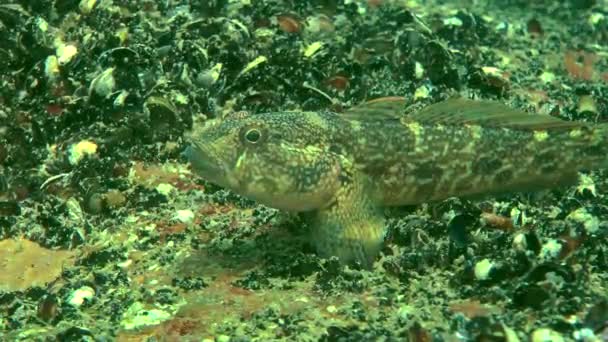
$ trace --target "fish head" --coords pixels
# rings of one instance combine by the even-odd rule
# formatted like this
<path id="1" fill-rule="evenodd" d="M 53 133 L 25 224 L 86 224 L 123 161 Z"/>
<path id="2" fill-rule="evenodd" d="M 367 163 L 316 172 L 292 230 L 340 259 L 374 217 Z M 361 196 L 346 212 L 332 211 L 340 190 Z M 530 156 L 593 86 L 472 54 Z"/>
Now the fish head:
<path id="1" fill-rule="evenodd" d="M 330 204 L 340 183 L 343 167 L 344 158 L 328 149 L 327 121 L 316 112 L 274 112 L 254 115 L 235 113 L 223 118 L 210 120 L 200 127 L 195 127 L 187 138 L 190 143 L 186 153 L 193 168 L 202 178 L 265 205 L 279 209 L 298 212 L 323 208 Z"/>

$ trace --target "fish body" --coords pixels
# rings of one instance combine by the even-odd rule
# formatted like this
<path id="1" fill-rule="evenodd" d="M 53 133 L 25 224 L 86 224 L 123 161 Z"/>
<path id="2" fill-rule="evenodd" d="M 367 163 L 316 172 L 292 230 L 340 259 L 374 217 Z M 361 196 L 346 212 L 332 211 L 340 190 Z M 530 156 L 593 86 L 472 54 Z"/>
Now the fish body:
<path id="1" fill-rule="evenodd" d="M 235 114 L 194 129 L 190 136 L 191 145 L 188 154 L 193 167 L 203 178 L 268 206 L 302 214 L 311 224 L 313 241 L 322 256 L 336 255 L 345 263 L 356 261 L 369 266 L 382 246 L 385 222 L 380 209 L 385 206 L 415 204 L 458 196 L 470 196 L 511 191 L 525 191 L 554 187 L 574 182 L 579 171 L 608 167 L 608 129 L 606 125 L 595 126 L 517 111 L 495 102 L 454 99 L 435 104 L 409 116 L 400 113 L 400 101 L 372 102 L 342 114 L 327 112 L 276 112 L 252 115 Z"/>

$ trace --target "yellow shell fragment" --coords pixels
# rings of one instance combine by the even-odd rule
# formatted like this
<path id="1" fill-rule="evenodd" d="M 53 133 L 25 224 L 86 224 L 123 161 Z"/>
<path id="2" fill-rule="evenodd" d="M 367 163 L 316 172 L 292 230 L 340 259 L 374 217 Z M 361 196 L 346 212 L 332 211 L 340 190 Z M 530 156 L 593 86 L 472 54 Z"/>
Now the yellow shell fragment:
<path id="1" fill-rule="evenodd" d="M 221 63 L 216 63 L 210 70 L 210 75 L 212 78 L 214 82 L 218 80 L 220 76 L 222 70 L 223 64 Z"/>
<path id="2" fill-rule="evenodd" d="M 82 13 L 86 14 L 90 13 L 93 9 L 97 2 L 97 0 L 82 0 L 79 5 L 79 8 Z"/>
<path id="3" fill-rule="evenodd" d="M 85 156 L 96 154 L 98 146 L 95 142 L 88 140 L 83 140 L 75 144 L 70 147 L 69 152 L 68 161 L 69 159 L 70 164 L 75 165 L 79 163 Z"/>
<path id="4" fill-rule="evenodd" d="M 56 53 L 57 59 L 59 64 L 62 65 L 69 63 L 73 58 L 73 57 L 77 55 L 78 51 L 77 47 L 73 45 L 69 44 L 59 44 L 56 49 Z"/>
<path id="5" fill-rule="evenodd" d="M 534 139 L 539 142 L 542 142 L 546 140 L 549 136 L 547 132 L 548 131 L 535 131 L 534 134 Z"/>
<path id="6" fill-rule="evenodd" d="M 415 90 L 414 99 L 416 100 L 421 99 L 428 98 L 430 94 L 430 92 L 429 88 L 424 85 L 421 86 Z"/>
<path id="7" fill-rule="evenodd" d="M 579 129 L 575 129 L 571 131 L 570 130 L 569 136 L 572 138 L 576 138 L 581 136 L 582 135 L 582 131 Z"/>
<path id="8" fill-rule="evenodd" d="M 310 44 L 304 48 L 303 53 L 306 58 L 310 58 L 316 53 L 323 47 L 323 43 L 318 41 Z"/>
<path id="9" fill-rule="evenodd" d="M 261 64 L 266 62 L 267 61 L 267 57 L 263 56 L 258 56 L 258 57 L 249 63 L 248 64 L 243 70 L 241 73 L 241 75 L 242 75 L 250 71 L 255 68 Z"/>

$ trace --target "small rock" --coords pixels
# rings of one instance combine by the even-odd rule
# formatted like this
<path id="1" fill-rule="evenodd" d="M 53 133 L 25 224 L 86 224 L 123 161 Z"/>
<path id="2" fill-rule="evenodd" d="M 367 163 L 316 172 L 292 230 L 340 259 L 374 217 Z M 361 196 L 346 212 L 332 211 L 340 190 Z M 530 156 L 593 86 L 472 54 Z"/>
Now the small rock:
<path id="1" fill-rule="evenodd" d="M 84 286 L 71 293 L 67 302 L 71 305 L 75 307 L 80 307 L 85 301 L 89 301 L 94 298 L 95 294 L 95 290 L 91 287 L 87 286 Z"/>
<path id="2" fill-rule="evenodd" d="M 474 272 L 476 279 L 483 281 L 488 279 L 492 270 L 494 267 L 494 265 L 491 260 L 490 260 L 486 258 L 476 263 L 474 270 Z"/>

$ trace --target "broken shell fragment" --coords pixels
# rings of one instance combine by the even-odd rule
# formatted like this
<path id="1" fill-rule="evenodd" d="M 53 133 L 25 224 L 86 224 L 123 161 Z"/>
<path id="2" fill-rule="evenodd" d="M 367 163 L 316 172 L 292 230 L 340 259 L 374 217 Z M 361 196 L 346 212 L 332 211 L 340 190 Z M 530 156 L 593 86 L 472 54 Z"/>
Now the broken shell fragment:
<path id="1" fill-rule="evenodd" d="M 59 64 L 57 57 L 55 55 L 51 55 L 46 58 L 44 66 L 44 71 L 47 78 L 52 81 L 57 79 L 60 73 Z"/>
<path id="2" fill-rule="evenodd" d="M 64 65 L 68 63 L 78 54 L 78 50 L 76 46 L 71 44 L 60 44 L 56 49 L 57 62 L 61 65 Z"/>
<path id="3" fill-rule="evenodd" d="M 104 97 L 108 97 L 114 90 L 116 83 L 113 73 L 115 68 L 108 68 L 96 77 L 91 83 L 89 90 L 90 96 L 93 92 L 100 96 Z"/>
<path id="4" fill-rule="evenodd" d="M 162 97 L 155 96 L 151 96 L 145 101 L 144 108 L 145 112 L 149 115 L 151 122 L 156 124 L 161 123 L 172 123 L 176 121 L 178 109 L 175 106 L 169 99 Z"/>
<path id="5" fill-rule="evenodd" d="M 280 15 L 277 17 L 277 21 L 280 29 L 284 32 L 289 33 L 299 33 L 302 29 L 302 24 L 300 20 L 296 17 L 292 15 L 288 14 L 283 14 L 285 15 Z"/>
<path id="6" fill-rule="evenodd" d="M 73 145 L 69 148 L 69 152 L 68 159 L 71 165 L 75 165 L 79 163 L 83 158 L 89 155 L 93 155 L 97 153 L 98 146 L 95 142 L 88 140 L 83 140 Z"/>

